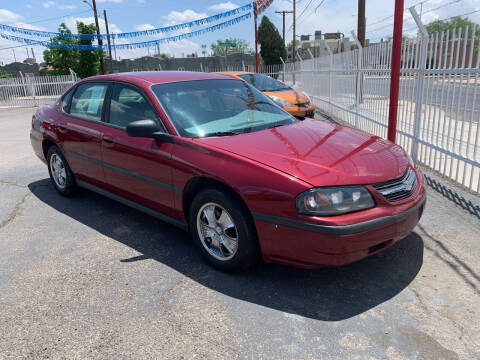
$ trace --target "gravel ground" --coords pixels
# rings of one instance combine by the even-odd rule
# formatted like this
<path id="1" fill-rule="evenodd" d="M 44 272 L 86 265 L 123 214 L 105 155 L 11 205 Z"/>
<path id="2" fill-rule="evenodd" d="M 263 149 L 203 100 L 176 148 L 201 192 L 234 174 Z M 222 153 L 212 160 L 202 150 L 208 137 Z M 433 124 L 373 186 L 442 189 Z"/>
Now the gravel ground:
<path id="1" fill-rule="evenodd" d="M 260 264 L 246 273 L 232 275 L 221 273 L 209 267 L 197 255 L 186 234 L 175 228 L 90 192 L 84 190 L 74 198 L 63 198 L 57 195 L 49 181 L 46 167 L 34 155 L 30 147 L 28 130 L 32 109 L 0 111 L 0 350 L 0 358 L 188 358 L 307 359 L 480 359 L 480 221 L 430 189 L 424 217 L 411 235 L 380 254 L 342 268 L 326 268 L 313 271 L 285 267 L 272 264 Z"/>

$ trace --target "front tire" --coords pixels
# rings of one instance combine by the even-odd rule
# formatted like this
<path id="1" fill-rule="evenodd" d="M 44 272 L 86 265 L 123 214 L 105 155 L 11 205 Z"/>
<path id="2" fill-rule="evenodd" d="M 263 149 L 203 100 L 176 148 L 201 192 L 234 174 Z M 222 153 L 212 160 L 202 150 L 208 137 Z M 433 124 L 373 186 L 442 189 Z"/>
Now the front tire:
<path id="1" fill-rule="evenodd" d="M 47 161 L 49 173 L 52 182 L 56 190 L 63 196 L 69 196 L 73 194 L 77 189 L 75 178 L 61 150 L 56 145 L 52 145 L 48 150 L 47 155 Z"/>
<path id="2" fill-rule="evenodd" d="M 218 269 L 225 271 L 239 271 L 244 270 L 253 265 L 259 259 L 259 248 L 253 221 L 245 206 L 237 199 L 226 191 L 214 189 L 205 189 L 195 197 L 190 208 L 189 219 L 190 230 L 193 240 L 200 252 L 208 262 Z"/>

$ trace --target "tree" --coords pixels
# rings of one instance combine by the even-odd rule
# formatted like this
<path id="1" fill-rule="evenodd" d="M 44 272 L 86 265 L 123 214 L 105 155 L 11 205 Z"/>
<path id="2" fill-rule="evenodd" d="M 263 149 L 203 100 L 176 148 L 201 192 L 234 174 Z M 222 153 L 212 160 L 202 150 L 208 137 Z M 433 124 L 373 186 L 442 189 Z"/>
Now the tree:
<path id="1" fill-rule="evenodd" d="M 103 51 L 78 51 L 78 65 L 74 70 L 80 78 L 91 76 L 99 73 L 100 67 L 100 60 L 103 55 Z M 96 34 L 96 26 L 93 24 L 85 24 L 81 22 L 77 22 L 77 29 L 79 34 Z M 92 45 L 92 39 L 82 39 L 77 42 L 81 45 Z"/>
<path id="2" fill-rule="evenodd" d="M 472 35 L 472 28 L 476 25 L 476 35 L 480 35 L 480 26 L 467 18 L 463 18 L 459 16 L 455 16 L 447 20 L 441 20 L 439 19 L 429 23 L 425 26 L 428 33 L 431 34 L 439 32 L 451 31 L 454 29 L 459 30 L 457 29 L 461 29 L 464 31 L 467 26 L 469 30 L 469 39 Z"/>
<path id="3" fill-rule="evenodd" d="M 62 75 L 69 74 L 69 69 L 73 69 L 76 68 L 78 57 L 78 50 L 70 50 L 58 48 L 51 48 L 53 49 L 48 49 L 43 52 L 44 61 L 48 65 L 53 67 L 55 69 L 51 72 L 56 75 Z M 75 39 L 59 37 L 51 38 L 51 42 L 61 43 L 68 44 L 76 44 L 77 42 Z M 61 34 L 71 34 L 71 30 L 64 24 L 66 23 L 61 23 L 57 31 Z"/>
<path id="4" fill-rule="evenodd" d="M 249 43 L 246 41 L 241 39 L 235 38 L 227 38 L 229 39 L 221 40 L 217 40 L 217 42 L 213 44 L 211 44 L 211 50 L 213 51 L 213 55 L 216 56 L 224 56 L 226 47 L 222 44 L 228 43 L 231 43 L 236 45 L 236 46 L 232 48 L 237 52 L 251 54 L 254 52 L 252 48 L 250 48 Z"/>
<path id="5" fill-rule="evenodd" d="M 53 48 L 45 50 L 43 54 L 45 63 L 55 69 L 51 73 L 58 74 L 69 74 L 70 68 L 81 78 L 94 75 L 99 72 L 100 64 L 100 59 L 103 55 L 103 51 L 90 51 L 67 49 Z M 57 37 L 51 39 L 51 42 L 55 42 L 67 44 L 84 45 L 92 45 L 92 39 L 75 39 L 69 38 Z M 94 24 L 85 24 L 82 22 L 77 22 L 77 30 L 79 34 L 93 34 L 97 31 Z M 71 34 L 71 30 L 62 22 L 57 31 L 62 34 Z"/>
<path id="6" fill-rule="evenodd" d="M 0 69 L 0 78 L 6 78 L 10 77 L 10 74 L 5 71 L 6 70 Z"/>
<path id="7" fill-rule="evenodd" d="M 274 24 L 269 20 L 267 16 L 263 16 L 261 23 L 258 29 L 258 40 L 261 47 L 260 54 L 263 60 L 266 65 L 278 64 L 282 63 L 280 58 L 286 59 L 287 56 L 285 46 L 283 40 Z"/>

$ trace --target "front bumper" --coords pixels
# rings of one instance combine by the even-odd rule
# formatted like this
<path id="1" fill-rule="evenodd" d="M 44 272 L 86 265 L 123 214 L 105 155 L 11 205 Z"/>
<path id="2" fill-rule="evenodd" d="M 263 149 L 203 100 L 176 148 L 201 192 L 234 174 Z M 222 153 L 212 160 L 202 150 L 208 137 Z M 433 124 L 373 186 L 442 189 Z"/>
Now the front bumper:
<path id="1" fill-rule="evenodd" d="M 426 196 L 422 183 L 422 188 L 414 198 L 412 206 L 402 212 L 348 225 L 334 226 L 326 226 L 315 223 L 277 217 L 265 214 L 253 213 L 264 261 L 280 263 L 299 267 L 314 268 L 325 266 L 339 266 L 354 262 L 383 250 L 409 235 L 417 224 L 421 217 L 426 203 Z"/>
<path id="2" fill-rule="evenodd" d="M 315 112 L 315 107 L 312 103 L 308 108 L 296 106 L 283 107 L 283 109 L 291 114 L 291 115 L 301 117 L 314 118 Z"/>

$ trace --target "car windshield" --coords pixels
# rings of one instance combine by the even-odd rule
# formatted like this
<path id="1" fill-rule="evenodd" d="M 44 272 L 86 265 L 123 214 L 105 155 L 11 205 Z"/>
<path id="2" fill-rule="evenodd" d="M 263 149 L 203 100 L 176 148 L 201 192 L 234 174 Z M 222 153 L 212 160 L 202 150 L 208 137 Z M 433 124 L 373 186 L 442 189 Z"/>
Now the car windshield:
<path id="1" fill-rule="evenodd" d="M 256 131 L 297 122 L 297 120 L 278 106 L 267 97 L 260 92 L 243 81 L 234 79 L 210 79 L 208 80 L 197 80 L 158 84 L 151 86 L 152 90 L 162 105 L 172 123 L 181 136 L 190 138 L 199 137 L 224 136 Z"/>
<path id="2" fill-rule="evenodd" d="M 268 76 L 260 74 L 244 74 L 238 76 L 256 88 L 261 91 L 269 91 L 267 92 L 290 90 L 290 88 L 284 84 Z"/>

